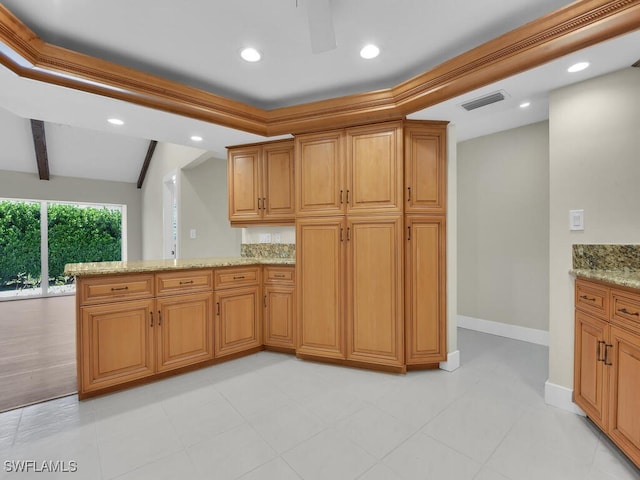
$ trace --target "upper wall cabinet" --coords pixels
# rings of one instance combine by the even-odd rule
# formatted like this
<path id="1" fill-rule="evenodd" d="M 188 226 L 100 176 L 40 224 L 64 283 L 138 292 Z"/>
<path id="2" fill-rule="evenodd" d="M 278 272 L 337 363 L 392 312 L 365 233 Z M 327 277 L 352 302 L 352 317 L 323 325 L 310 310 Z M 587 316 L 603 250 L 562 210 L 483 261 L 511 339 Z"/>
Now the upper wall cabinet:
<path id="1" fill-rule="evenodd" d="M 431 122 L 407 121 L 404 124 L 405 189 L 405 213 L 446 213 L 446 123 Z"/>
<path id="2" fill-rule="evenodd" d="M 228 174 L 229 218 L 232 224 L 241 225 L 261 223 L 280 224 L 293 224 L 295 219 L 293 141 L 279 141 L 270 143 L 228 148 Z"/>
<path id="3" fill-rule="evenodd" d="M 391 122 L 377 125 L 359 127 L 351 129 L 296 136 L 296 197 L 299 216 L 322 216 L 352 213 L 402 213 L 402 122 Z"/>

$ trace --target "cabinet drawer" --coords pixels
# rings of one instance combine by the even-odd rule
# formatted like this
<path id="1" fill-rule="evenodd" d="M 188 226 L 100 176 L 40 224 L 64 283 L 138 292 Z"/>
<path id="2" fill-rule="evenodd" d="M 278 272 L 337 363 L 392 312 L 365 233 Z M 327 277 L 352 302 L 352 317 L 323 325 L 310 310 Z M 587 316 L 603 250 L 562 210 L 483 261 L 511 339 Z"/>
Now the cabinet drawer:
<path id="1" fill-rule="evenodd" d="M 612 312 L 611 317 L 613 322 L 632 328 L 640 332 L 640 296 L 630 293 L 616 290 L 612 290 Z"/>
<path id="2" fill-rule="evenodd" d="M 187 271 L 177 271 L 161 273 L 156 274 L 156 289 L 157 295 L 167 295 L 179 293 L 189 293 L 199 291 L 213 290 L 213 274 L 212 270 L 189 270 Z"/>
<path id="3" fill-rule="evenodd" d="M 217 269 L 214 271 L 215 281 L 215 289 L 233 288 L 236 287 L 256 284 L 260 282 L 260 269 L 259 265 L 254 267 L 249 267 Z"/>
<path id="4" fill-rule="evenodd" d="M 268 266 L 264 266 L 264 283 L 277 284 L 284 284 L 293 285 L 294 281 L 294 267 Z"/>
<path id="5" fill-rule="evenodd" d="M 153 275 L 149 274 L 143 275 L 126 275 L 85 278 L 80 278 L 81 305 L 93 304 L 132 299 L 148 298 L 153 296 Z"/>
<path id="6" fill-rule="evenodd" d="M 576 295 L 575 302 L 576 308 L 583 310 L 604 319 L 608 318 L 609 289 L 601 286 L 580 280 L 576 280 Z"/>

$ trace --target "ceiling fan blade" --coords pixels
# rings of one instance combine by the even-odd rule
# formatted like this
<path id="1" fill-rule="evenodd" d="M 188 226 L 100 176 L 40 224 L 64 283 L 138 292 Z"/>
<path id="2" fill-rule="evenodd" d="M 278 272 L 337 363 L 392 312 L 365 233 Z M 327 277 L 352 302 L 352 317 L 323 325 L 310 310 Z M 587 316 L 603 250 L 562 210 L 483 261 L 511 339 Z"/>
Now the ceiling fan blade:
<path id="1" fill-rule="evenodd" d="M 331 11 L 330 0 L 307 0 L 306 5 L 307 5 L 308 19 L 312 52 L 315 53 L 320 53 L 331 50 L 336 48 L 336 42 L 332 16 Z"/>

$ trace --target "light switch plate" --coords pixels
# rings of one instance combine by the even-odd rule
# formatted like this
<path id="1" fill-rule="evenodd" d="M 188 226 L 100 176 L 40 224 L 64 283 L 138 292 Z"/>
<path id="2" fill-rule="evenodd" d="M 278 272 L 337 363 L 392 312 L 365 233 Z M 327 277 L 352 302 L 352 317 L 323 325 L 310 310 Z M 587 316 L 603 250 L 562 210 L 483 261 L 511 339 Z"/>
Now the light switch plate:
<path id="1" fill-rule="evenodd" d="M 196 239 L 196 229 L 190 229 L 190 238 L 192 239 Z"/>
<path id="2" fill-rule="evenodd" d="M 570 219 L 569 225 L 571 231 L 584 231 L 584 210 L 580 209 L 581 210 L 570 210 L 569 215 L 569 221 Z"/>

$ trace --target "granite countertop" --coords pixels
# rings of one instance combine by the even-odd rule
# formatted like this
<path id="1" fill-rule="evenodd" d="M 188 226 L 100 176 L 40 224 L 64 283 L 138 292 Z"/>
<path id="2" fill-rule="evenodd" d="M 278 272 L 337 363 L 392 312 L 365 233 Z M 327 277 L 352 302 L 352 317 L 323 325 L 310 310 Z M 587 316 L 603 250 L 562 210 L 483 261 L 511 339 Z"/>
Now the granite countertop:
<path id="1" fill-rule="evenodd" d="M 597 280 L 621 286 L 640 289 L 640 245 L 596 244 L 597 245 L 579 244 L 573 246 L 573 268 L 569 271 L 574 276 L 588 279 Z"/>
<path id="2" fill-rule="evenodd" d="M 64 271 L 65 275 L 74 276 L 131 273 L 137 273 L 200 268 L 207 268 L 250 265 L 295 265 L 295 258 L 289 257 L 282 258 L 276 257 L 221 257 L 219 258 L 185 259 L 171 260 L 163 260 L 102 262 L 67 264 Z"/>

